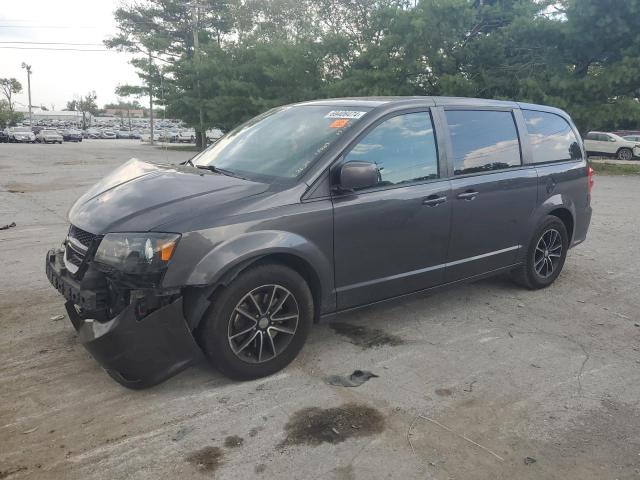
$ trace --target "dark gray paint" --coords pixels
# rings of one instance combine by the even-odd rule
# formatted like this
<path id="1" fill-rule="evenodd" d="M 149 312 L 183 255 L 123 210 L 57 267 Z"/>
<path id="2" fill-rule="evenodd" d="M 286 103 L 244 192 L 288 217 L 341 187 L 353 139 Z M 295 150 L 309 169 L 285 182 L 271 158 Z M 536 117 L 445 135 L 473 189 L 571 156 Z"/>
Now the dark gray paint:
<path id="1" fill-rule="evenodd" d="M 213 285 L 232 269 L 273 253 L 297 257 L 318 278 L 321 313 L 328 313 L 461 279 L 522 262 L 523 248 L 492 254 L 503 249 L 527 244 L 532 231 L 543 216 L 559 208 L 569 211 L 575 224 L 572 245 L 584 240 L 590 217 L 585 160 L 530 166 L 530 150 L 517 103 L 475 99 L 417 98 L 337 99 L 306 103 L 350 107 L 364 106 L 375 107 L 324 153 L 295 185 L 267 185 L 214 174 L 185 166 L 159 166 L 135 161 L 91 189 L 74 206 L 69 214 L 70 222 L 92 233 L 102 234 L 114 231 L 159 231 L 183 233 L 162 285 L 167 288 Z M 348 193 L 332 191 L 332 168 L 340 163 L 342 153 L 373 125 L 390 114 L 431 110 L 439 148 L 439 160 L 443 179 L 407 186 L 398 186 L 374 192 Z M 470 108 L 512 110 L 520 131 L 524 166 L 503 171 L 451 177 L 451 151 L 443 108 Z M 445 196 L 447 201 L 432 207 L 422 203 L 430 195 Z M 565 112 L 544 106 L 520 105 L 530 109 L 554 112 L 571 122 Z M 480 193 L 473 201 L 456 198 L 470 188 Z"/>

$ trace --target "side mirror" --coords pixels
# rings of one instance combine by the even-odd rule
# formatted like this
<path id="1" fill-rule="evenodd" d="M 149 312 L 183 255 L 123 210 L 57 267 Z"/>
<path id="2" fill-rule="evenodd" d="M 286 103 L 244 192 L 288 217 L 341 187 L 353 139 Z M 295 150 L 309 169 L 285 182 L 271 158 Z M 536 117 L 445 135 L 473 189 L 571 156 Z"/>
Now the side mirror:
<path id="1" fill-rule="evenodd" d="M 351 191 L 354 190 L 373 186 L 377 184 L 379 179 L 379 172 L 377 166 L 373 163 L 361 161 L 350 161 L 340 166 L 339 177 L 339 187 L 343 190 Z"/>

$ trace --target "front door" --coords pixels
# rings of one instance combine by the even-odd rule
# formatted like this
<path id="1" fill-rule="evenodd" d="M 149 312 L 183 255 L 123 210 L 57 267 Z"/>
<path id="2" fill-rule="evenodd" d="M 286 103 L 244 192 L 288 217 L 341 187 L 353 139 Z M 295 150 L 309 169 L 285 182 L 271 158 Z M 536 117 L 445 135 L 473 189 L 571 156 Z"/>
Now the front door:
<path id="1" fill-rule="evenodd" d="M 522 244 L 522 236 L 537 199 L 537 174 L 535 168 L 522 165 L 520 143 L 512 111 L 448 110 L 445 113 L 450 134 L 453 160 L 451 236 L 447 260 L 446 281 L 450 282 L 489 272 L 515 263 L 519 250 L 528 246 Z"/>
<path id="2" fill-rule="evenodd" d="M 441 180 L 436 141 L 431 117 L 428 111 L 399 114 L 385 119 L 372 127 L 344 156 L 343 161 L 364 161 L 375 163 L 380 171 L 378 185 L 354 192 L 334 194 L 334 255 L 338 308 L 343 309 L 427 288 L 443 282 L 451 212 L 450 186 L 448 180 Z"/>

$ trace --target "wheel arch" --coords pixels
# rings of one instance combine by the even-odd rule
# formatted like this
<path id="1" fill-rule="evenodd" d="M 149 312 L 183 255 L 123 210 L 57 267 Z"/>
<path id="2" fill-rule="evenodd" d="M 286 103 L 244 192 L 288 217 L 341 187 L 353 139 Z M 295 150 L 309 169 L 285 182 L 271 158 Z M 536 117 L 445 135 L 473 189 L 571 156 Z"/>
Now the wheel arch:
<path id="1" fill-rule="evenodd" d="M 228 285 L 241 273 L 252 266 L 265 263 L 277 263 L 291 268 L 304 278 L 310 288 L 314 302 L 314 321 L 318 321 L 320 315 L 326 311 L 335 309 L 335 297 L 333 290 L 332 263 L 316 246 L 300 236 L 287 232 L 270 231 L 248 233 L 216 247 L 202 259 L 192 273 L 183 291 L 185 298 L 185 315 L 191 328 L 196 328 L 204 314 L 214 299 L 216 292 Z"/>
<path id="2" fill-rule="evenodd" d="M 547 214 L 558 218 L 562 221 L 566 228 L 568 237 L 569 245 L 571 245 L 575 226 L 575 221 L 573 215 L 569 209 L 565 207 L 561 207 L 553 210 Z"/>

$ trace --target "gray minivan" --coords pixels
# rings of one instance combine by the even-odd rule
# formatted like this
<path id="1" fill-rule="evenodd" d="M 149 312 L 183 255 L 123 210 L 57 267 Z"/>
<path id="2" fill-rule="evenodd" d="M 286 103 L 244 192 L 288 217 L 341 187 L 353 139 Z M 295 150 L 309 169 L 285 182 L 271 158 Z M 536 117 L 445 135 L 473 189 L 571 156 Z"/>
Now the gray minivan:
<path id="1" fill-rule="evenodd" d="M 319 100 L 276 108 L 236 128 L 211 147 L 182 165 L 161 165 L 132 159 L 94 186 L 77 201 L 69 212 L 70 228 L 62 249 L 48 251 L 45 268 L 50 282 L 65 296 L 68 315 L 86 348 L 117 382 L 134 389 L 156 384 L 206 356 L 224 374 L 235 379 L 251 379 L 271 374 L 290 364 L 302 347 L 313 323 L 324 316 L 404 295 L 509 272 L 517 282 L 531 289 L 547 287 L 560 275 L 568 250 L 585 239 L 591 216 L 590 195 L 592 176 L 578 131 L 565 111 L 544 106 L 492 100 L 434 97 Z"/>

